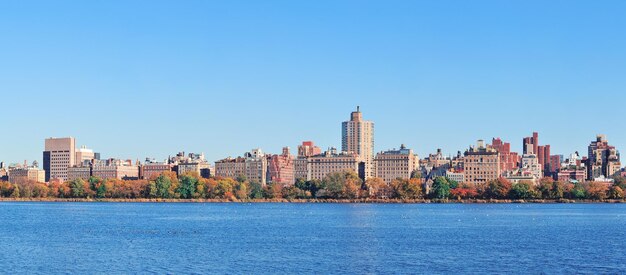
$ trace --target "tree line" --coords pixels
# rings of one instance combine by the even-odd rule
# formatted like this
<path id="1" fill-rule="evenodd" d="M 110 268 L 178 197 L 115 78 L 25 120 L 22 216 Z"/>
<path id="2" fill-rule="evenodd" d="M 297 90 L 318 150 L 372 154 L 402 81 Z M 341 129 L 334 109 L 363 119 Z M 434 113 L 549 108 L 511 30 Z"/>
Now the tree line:
<path id="1" fill-rule="evenodd" d="M 196 174 L 190 173 L 178 177 L 174 172 L 165 172 L 158 176 L 149 180 L 135 180 L 103 179 L 92 177 L 87 180 L 77 179 L 64 182 L 54 181 L 48 184 L 31 182 L 12 183 L 0 181 L 0 197 L 13 198 L 79 198 L 102 199 L 209 199 L 232 200 L 314 199 L 325 200 L 362 200 L 367 199 L 412 201 L 425 199 L 441 201 L 460 200 L 531 200 L 536 199 L 559 200 L 563 199 L 578 200 L 602 200 L 606 199 L 623 200 L 626 187 L 626 179 L 617 176 L 613 185 L 595 182 L 572 183 L 557 181 L 550 178 L 542 178 L 537 185 L 527 181 L 514 183 L 502 178 L 483 184 L 474 185 L 459 183 L 444 177 L 435 178 L 430 184 L 425 185 L 420 178 L 396 179 L 389 184 L 379 178 L 371 178 L 363 182 L 356 173 L 347 171 L 329 174 L 322 180 L 297 180 L 294 185 L 271 184 L 264 186 L 257 182 L 249 181 L 243 176 L 235 178 L 203 178 Z"/>

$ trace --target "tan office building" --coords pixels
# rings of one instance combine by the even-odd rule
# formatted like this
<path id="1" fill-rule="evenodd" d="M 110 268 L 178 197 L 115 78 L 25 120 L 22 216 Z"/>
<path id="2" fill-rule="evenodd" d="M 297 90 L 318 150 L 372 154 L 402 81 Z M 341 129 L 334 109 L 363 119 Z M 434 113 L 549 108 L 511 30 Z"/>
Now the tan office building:
<path id="1" fill-rule="evenodd" d="M 377 177 L 382 179 L 389 184 L 393 180 L 398 178 L 409 179 L 411 176 L 412 172 L 419 168 L 419 157 L 413 153 L 413 150 L 407 148 L 402 144 L 399 150 L 390 150 L 378 153 L 375 158 L 376 176 Z"/>
<path id="2" fill-rule="evenodd" d="M 46 182 L 52 179 L 58 179 L 64 181 L 68 180 L 68 168 L 76 165 L 75 140 L 72 136 L 65 138 L 49 138 L 45 140 L 45 149 L 43 153 L 43 167 L 45 171 L 45 180 Z"/>

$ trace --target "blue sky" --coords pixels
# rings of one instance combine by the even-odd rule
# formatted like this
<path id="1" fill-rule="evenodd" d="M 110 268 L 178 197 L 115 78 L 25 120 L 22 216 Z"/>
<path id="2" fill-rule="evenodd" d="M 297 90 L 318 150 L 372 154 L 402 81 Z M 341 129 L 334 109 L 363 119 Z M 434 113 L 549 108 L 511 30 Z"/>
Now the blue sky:
<path id="1" fill-rule="evenodd" d="M 447 154 L 462 150 L 480 138 L 501 137 L 520 152 L 522 138 L 538 130 L 541 144 L 551 143 L 553 154 L 584 150 L 597 133 L 603 133 L 619 149 L 626 147 L 625 111 L 626 93 L 626 22 L 624 1 L 62 1 L 0 1 L 0 113 L 3 120 L 0 159 L 9 162 L 40 160 L 44 137 L 72 136 L 107 157 L 142 159 L 146 157 L 164 158 L 181 150 L 203 152 L 212 160 L 240 154 L 254 147 L 277 153 L 283 145 L 295 148 L 302 140 L 313 140 L 323 148 L 341 145 L 341 123 L 357 105 L 361 106 L 365 118 L 376 122 L 376 151 L 407 145 L 423 156 L 442 147 Z"/>

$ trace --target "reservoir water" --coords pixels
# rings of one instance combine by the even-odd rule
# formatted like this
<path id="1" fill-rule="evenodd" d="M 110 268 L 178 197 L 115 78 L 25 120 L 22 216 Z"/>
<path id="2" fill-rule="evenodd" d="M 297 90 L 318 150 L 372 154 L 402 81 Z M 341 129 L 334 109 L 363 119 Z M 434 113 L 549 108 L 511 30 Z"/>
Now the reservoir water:
<path id="1" fill-rule="evenodd" d="M 274 274 L 291 273 L 344 274 L 383 273 L 590 273 L 626 273 L 626 204 L 340 204 L 224 203 L 81 203 L 1 202 L 0 207 L 0 271 L 7 274 L 106 273 L 183 273 Z"/>

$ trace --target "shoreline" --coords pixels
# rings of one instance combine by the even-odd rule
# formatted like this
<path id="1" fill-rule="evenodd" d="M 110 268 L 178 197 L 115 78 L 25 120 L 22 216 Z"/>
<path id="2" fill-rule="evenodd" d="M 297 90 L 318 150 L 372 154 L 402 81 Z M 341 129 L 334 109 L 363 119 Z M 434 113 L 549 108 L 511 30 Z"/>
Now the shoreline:
<path id="1" fill-rule="evenodd" d="M 511 204 L 515 203 L 522 204 L 561 204 L 565 203 L 588 204 L 626 203 L 626 200 L 615 200 L 611 199 L 599 200 L 572 200 L 568 199 L 552 200 L 539 199 L 525 200 L 491 200 L 477 199 L 455 200 L 439 200 L 419 199 L 411 200 L 389 199 L 252 199 L 248 200 L 226 199 L 139 199 L 83 198 L 0 198 L 0 202 L 85 202 L 83 203 L 96 202 L 125 203 L 318 203 L 341 204 Z"/>

